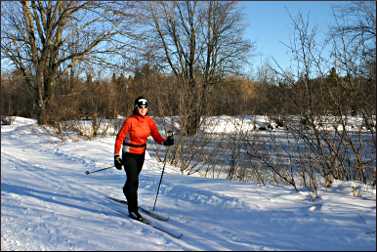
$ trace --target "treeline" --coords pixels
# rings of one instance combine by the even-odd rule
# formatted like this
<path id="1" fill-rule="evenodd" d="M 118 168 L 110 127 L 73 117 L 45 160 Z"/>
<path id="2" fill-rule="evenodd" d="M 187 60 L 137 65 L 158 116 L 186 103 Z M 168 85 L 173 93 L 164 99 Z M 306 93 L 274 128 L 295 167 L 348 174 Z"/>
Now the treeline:
<path id="1" fill-rule="evenodd" d="M 151 112 L 157 116 L 180 116 L 180 103 L 179 99 L 180 83 L 174 76 L 167 76 L 154 70 L 148 65 L 144 65 L 131 76 L 118 75 L 114 73 L 112 77 L 106 80 L 94 80 L 90 74 L 85 80 L 67 75 L 58 77 L 56 86 L 49 101 L 48 122 L 52 123 L 66 120 L 83 119 L 91 119 L 95 117 L 115 118 L 119 115 L 127 115 L 131 113 L 134 99 L 140 95 L 145 95 L 151 102 Z M 305 85 L 302 80 L 295 81 L 294 85 L 290 85 L 259 80 L 252 80 L 239 76 L 229 76 L 209 91 L 209 96 L 205 111 L 207 116 L 218 115 L 238 115 L 255 114 L 276 116 L 277 115 L 298 115 L 306 112 L 304 91 Z M 316 102 L 312 112 L 317 115 L 338 115 L 340 109 L 331 102 L 334 96 L 340 103 L 343 113 L 350 115 L 360 115 L 367 112 L 375 115 L 376 93 L 374 79 L 344 77 L 340 77 L 333 67 L 325 78 L 317 78 L 309 81 L 309 87 L 312 91 L 313 98 Z M 2 77 L 1 108 L 1 115 L 16 115 L 28 117 L 36 117 L 37 113 L 33 99 L 33 90 L 29 90 L 21 74 L 15 72 Z M 347 82 L 353 85 L 348 91 L 345 87 Z"/>

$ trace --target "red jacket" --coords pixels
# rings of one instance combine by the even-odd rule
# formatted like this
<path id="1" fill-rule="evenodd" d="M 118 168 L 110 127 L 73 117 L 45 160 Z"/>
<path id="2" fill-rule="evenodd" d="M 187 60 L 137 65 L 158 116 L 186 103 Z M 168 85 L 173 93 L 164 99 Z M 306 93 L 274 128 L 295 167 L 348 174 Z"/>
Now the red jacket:
<path id="1" fill-rule="evenodd" d="M 157 143 L 162 144 L 167 138 L 162 137 L 159 132 L 155 122 L 150 116 L 131 115 L 124 121 L 122 127 L 119 131 L 115 140 L 114 155 L 118 155 L 120 151 L 122 143 L 125 141 L 126 152 L 136 154 L 143 154 L 146 148 L 147 138 L 151 135 Z"/>

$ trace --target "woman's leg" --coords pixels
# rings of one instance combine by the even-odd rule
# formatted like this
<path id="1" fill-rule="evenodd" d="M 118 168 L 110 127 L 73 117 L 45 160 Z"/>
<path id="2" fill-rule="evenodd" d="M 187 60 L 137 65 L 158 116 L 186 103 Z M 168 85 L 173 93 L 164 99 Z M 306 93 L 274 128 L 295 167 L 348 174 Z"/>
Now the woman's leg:
<path id="1" fill-rule="evenodd" d="M 138 159 L 137 155 L 126 153 L 124 158 L 125 162 L 124 168 L 127 175 L 127 178 L 123 188 L 123 192 L 127 199 L 129 212 L 137 212 L 138 208 L 137 199 L 137 193 L 139 181 L 138 177 L 140 172 L 138 165 Z"/>
<path id="2" fill-rule="evenodd" d="M 123 188 L 123 192 L 127 199 L 128 203 L 128 208 L 129 212 L 137 212 L 138 208 L 138 193 L 139 179 L 139 175 L 142 169 L 144 161 L 145 156 L 144 154 L 140 155 L 125 153 L 122 158 L 125 162 L 124 168 L 127 175 L 127 178 Z"/>

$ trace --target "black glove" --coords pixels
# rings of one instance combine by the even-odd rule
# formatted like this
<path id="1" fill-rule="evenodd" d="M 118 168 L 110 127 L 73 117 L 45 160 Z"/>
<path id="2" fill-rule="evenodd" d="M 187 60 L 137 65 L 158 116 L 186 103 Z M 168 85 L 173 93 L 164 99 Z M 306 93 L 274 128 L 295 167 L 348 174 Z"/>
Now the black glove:
<path id="1" fill-rule="evenodd" d="M 119 155 L 115 155 L 114 158 L 114 166 L 117 168 L 115 169 L 121 170 L 122 168 L 123 162 Z"/>
<path id="2" fill-rule="evenodd" d="M 168 146 L 174 145 L 174 139 L 173 135 L 169 135 L 165 141 L 164 140 L 163 145 Z"/>

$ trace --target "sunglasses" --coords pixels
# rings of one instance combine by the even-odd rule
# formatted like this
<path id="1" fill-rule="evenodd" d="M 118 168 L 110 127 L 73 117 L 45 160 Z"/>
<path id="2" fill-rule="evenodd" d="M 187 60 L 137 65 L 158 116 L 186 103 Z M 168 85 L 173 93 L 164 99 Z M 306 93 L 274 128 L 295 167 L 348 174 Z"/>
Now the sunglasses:
<path id="1" fill-rule="evenodd" d="M 136 107 L 141 108 L 148 108 L 148 102 L 142 101 L 140 101 L 136 103 Z"/>
<path id="2" fill-rule="evenodd" d="M 142 108 L 148 108 L 148 105 L 139 105 L 138 103 L 137 107 L 141 109 Z"/>

